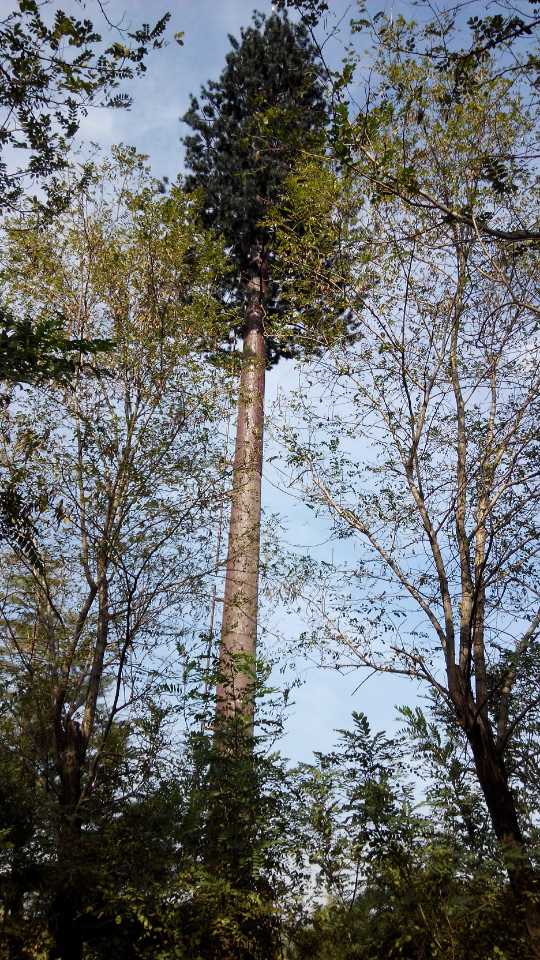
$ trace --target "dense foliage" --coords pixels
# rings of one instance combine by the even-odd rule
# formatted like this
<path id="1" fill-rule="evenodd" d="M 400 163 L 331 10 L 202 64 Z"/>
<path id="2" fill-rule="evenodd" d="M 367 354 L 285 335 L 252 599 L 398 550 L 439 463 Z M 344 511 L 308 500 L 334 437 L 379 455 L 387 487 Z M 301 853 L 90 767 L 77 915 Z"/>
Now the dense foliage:
<path id="1" fill-rule="evenodd" d="M 236 268 L 236 282 L 228 281 L 226 294 L 246 298 L 246 286 L 252 278 L 261 278 L 266 319 L 265 334 L 267 362 L 274 363 L 282 356 L 290 357 L 307 346 L 301 330 L 307 318 L 288 316 L 274 274 L 275 249 L 273 227 L 264 223 L 271 209 L 282 197 L 286 178 L 306 151 L 322 152 L 328 113 L 321 73 L 307 29 L 273 14 L 269 19 L 255 14 L 253 26 L 242 31 L 240 41 L 230 36 L 231 50 L 220 78 L 201 90 L 200 100 L 192 96 L 190 108 L 183 120 L 195 131 L 185 138 L 188 188 L 200 189 L 203 199 L 203 219 L 224 237 Z M 314 306 L 311 315 L 320 319 Z"/>
<path id="2" fill-rule="evenodd" d="M 253 26 L 242 31 L 240 40 L 230 37 L 231 49 L 219 81 L 212 81 L 201 91 L 200 102 L 193 96 L 189 110 L 183 119 L 195 132 L 185 138 L 187 166 L 190 171 L 186 186 L 203 189 L 205 219 L 225 237 L 233 252 L 240 271 L 245 271 L 255 249 L 271 248 L 271 234 L 260 224 L 269 206 L 280 198 L 284 180 L 301 151 L 321 144 L 327 111 L 313 48 L 306 30 L 274 15 L 267 20 L 256 15 Z"/>
<path id="3" fill-rule="evenodd" d="M 77 182 L 62 175 L 69 163 L 69 151 L 84 116 L 93 108 L 130 108 L 133 99 L 120 88 L 126 81 L 145 72 L 149 51 L 163 47 L 165 30 L 171 15 L 165 14 L 152 26 L 146 24 L 129 32 L 117 26 L 117 38 L 107 47 L 92 21 L 33 0 L 19 0 L 17 8 L 0 19 L 0 106 L 2 113 L 0 136 L 0 215 L 28 213 L 48 221 L 65 208 L 74 192 L 84 189 L 90 170 L 80 170 Z M 0 377 L 11 384 L 50 380 L 68 380 L 82 363 L 92 363 L 92 356 L 110 348 L 110 342 L 98 339 L 71 339 L 65 334 L 66 318 L 59 313 L 45 322 L 29 315 L 20 315 L 8 309 L 0 296 Z M 108 31 L 110 24 L 102 4 L 96 3 L 96 12 Z M 80 3 L 81 15 L 86 6 Z"/>

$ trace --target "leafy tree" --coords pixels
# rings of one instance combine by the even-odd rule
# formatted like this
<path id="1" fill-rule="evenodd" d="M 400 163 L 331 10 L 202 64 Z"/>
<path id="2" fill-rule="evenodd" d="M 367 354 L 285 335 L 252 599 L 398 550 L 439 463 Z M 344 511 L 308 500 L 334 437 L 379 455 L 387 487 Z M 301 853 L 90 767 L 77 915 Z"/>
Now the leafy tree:
<path id="1" fill-rule="evenodd" d="M 130 717 L 112 729 L 94 789 L 86 801 L 78 853 L 69 863 L 78 884 L 80 906 L 77 922 L 89 958 L 105 960 L 113 949 L 116 957 L 189 959 L 196 956 L 210 960 L 225 956 L 238 959 L 281 957 L 285 930 L 298 919 L 300 901 L 307 888 L 308 873 L 300 812 L 303 798 L 284 763 L 270 751 L 268 740 L 259 737 L 252 747 L 248 764 L 246 749 L 240 749 L 237 762 L 231 749 L 224 753 L 199 726 L 201 705 L 192 661 L 184 683 L 153 686 Z M 0 957 L 14 960 L 39 943 L 44 951 L 49 943 L 46 920 L 48 902 L 62 878 L 55 856 L 55 803 L 42 788 L 35 749 L 35 729 L 24 722 L 33 717 L 32 703 L 8 696 L 0 701 L 2 792 L 5 834 L 0 854 L 0 919 L 3 935 Z M 216 838 L 212 832 L 214 807 L 222 809 L 225 830 Z M 210 867 L 207 853 L 217 839 L 219 845 L 220 869 Z M 232 820 L 234 809 L 243 818 L 240 824 Z M 220 777 L 215 775 L 215 764 L 221 764 Z M 208 702 L 203 708 L 211 721 Z"/>
<path id="2" fill-rule="evenodd" d="M 150 49 L 159 49 L 163 44 L 163 37 L 170 15 L 166 14 L 151 27 L 147 24 L 129 33 L 116 28 L 120 38 L 106 47 L 91 21 L 66 12 L 54 5 L 48 18 L 45 4 L 29 0 L 20 0 L 15 9 L 0 21 L 1 72 L 0 100 L 5 116 L 0 136 L 0 211 L 5 212 L 36 206 L 44 212 L 51 213 L 65 205 L 66 183 L 55 176 L 67 166 L 66 150 L 79 128 L 80 120 L 95 101 L 114 108 L 129 108 L 132 98 L 117 90 L 124 81 L 146 71 L 145 61 Z M 11 149 L 24 151 L 27 165 L 9 170 L 7 155 Z M 26 195 L 27 180 L 37 184 L 44 192 L 44 200 Z"/>
<path id="3" fill-rule="evenodd" d="M 78 185 L 62 175 L 69 163 L 69 148 L 79 129 L 81 119 L 91 107 L 130 108 L 132 100 L 120 87 L 125 81 L 146 71 L 146 61 L 150 50 L 162 48 L 169 14 L 165 14 L 152 26 L 146 24 L 130 32 L 114 26 L 118 38 L 107 46 L 90 19 L 67 13 L 55 4 L 39 3 L 34 0 L 20 0 L 15 9 L 0 20 L 0 103 L 4 117 L 0 133 L 0 215 L 34 211 L 49 219 L 66 207 L 74 190 L 83 189 L 88 172 L 81 171 Z M 0 379 L 7 384 L 69 378 L 82 361 L 91 363 L 93 355 L 111 346 L 98 340 L 70 339 L 66 336 L 64 318 L 60 314 L 45 325 L 28 316 L 18 316 L 0 305 Z M 108 31 L 112 26 L 101 4 L 97 3 L 97 11 Z M 77 0 L 83 14 L 85 4 Z M 14 157 L 24 157 L 19 164 Z"/>
<path id="4" fill-rule="evenodd" d="M 33 323 L 28 317 L 21 321 L 9 313 L 4 312 L 2 327 L 0 331 L 0 379 L 5 385 L 18 384 L 41 384 L 53 380 L 58 382 L 67 381 L 74 376 L 81 364 L 91 364 L 90 358 L 113 347 L 111 341 L 101 340 L 69 339 L 64 333 L 62 322 L 51 317 L 47 322 Z"/>
<path id="5" fill-rule="evenodd" d="M 180 648 L 211 565 L 212 531 L 210 520 L 222 492 L 216 470 L 224 381 L 218 370 L 212 376 L 194 348 L 199 336 L 206 344 L 221 326 L 222 312 L 215 293 L 224 265 L 223 251 L 200 227 L 195 204 L 176 188 L 165 198 L 134 151 L 118 150 L 114 162 L 95 169 L 87 195 L 51 227 L 12 224 L 2 273 L 10 305 L 46 321 L 60 306 L 74 335 L 114 338 L 117 345 L 97 374 L 81 369 L 69 387 L 29 390 L 8 414 L 2 439 L 1 468 L 4 485 L 26 506 L 20 523 L 6 524 L 1 608 L 2 672 L 21 735 L 18 744 L 49 818 L 47 831 L 50 897 L 46 905 L 52 958 L 79 958 L 90 923 L 85 911 L 86 859 L 92 864 L 92 816 L 115 808 L 115 757 L 135 748 L 132 741 L 152 739 L 151 692 L 159 677 L 158 653 L 176 641 Z M 137 724 L 142 703 L 150 711 L 148 732 Z M 148 768 L 138 764 L 138 776 L 151 776 L 152 749 L 148 752 Z"/>
<path id="6" fill-rule="evenodd" d="M 319 21 L 321 17 L 329 8 L 329 4 L 324 0 L 276 0 L 274 5 L 277 10 L 292 8 L 298 11 L 301 15 L 304 23 L 313 28 Z"/>
<path id="7" fill-rule="evenodd" d="M 516 916 L 481 799 L 460 757 L 460 745 L 451 729 L 447 737 L 437 710 L 429 719 L 420 711 L 406 711 L 407 727 L 395 738 L 372 732 L 365 715 L 353 714 L 354 726 L 342 734 L 332 753 L 317 755 L 317 764 L 302 771 L 304 795 L 313 799 L 306 807 L 312 831 L 307 848 L 318 869 L 324 900 L 292 935 L 292 957 L 349 960 L 375 960 L 383 954 L 393 960 L 441 960 L 449 956 L 460 958 L 525 958 L 529 955 L 522 925 Z M 476 822 L 471 833 L 471 818 Z"/>
<path id="8" fill-rule="evenodd" d="M 415 185 L 422 182 L 432 195 L 445 196 L 448 209 L 481 211 L 490 224 L 499 216 L 537 218 L 537 186 L 513 159 L 530 128 L 528 111 L 507 80 L 485 66 L 482 85 L 467 89 L 457 104 L 445 97 L 455 78 L 408 55 L 395 56 L 392 45 L 377 66 L 402 108 L 384 102 L 365 136 L 383 150 L 390 163 L 408 156 L 412 194 L 389 190 L 386 177 L 377 178 L 366 204 L 364 164 L 351 171 L 358 192 L 355 218 L 350 217 L 351 180 L 347 180 L 344 202 L 336 207 L 358 265 L 349 280 L 350 304 L 358 313 L 358 342 L 336 344 L 323 367 L 307 372 L 319 395 L 333 398 L 325 415 L 301 397 L 295 412 L 307 430 L 290 425 L 291 462 L 303 478 L 312 506 L 331 512 L 337 537 L 357 542 L 359 554 L 344 585 L 342 567 L 315 615 L 319 634 L 343 646 L 343 661 L 421 679 L 439 692 L 466 738 L 518 905 L 525 915 L 535 955 L 540 951 L 537 877 L 529 834 L 520 812 L 517 785 L 508 759 L 519 728 L 529 719 L 534 727 L 538 700 L 537 674 L 528 674 L 530 656 L 535 663 L 538 630 L 536 480 L 538 390 L 536 260 L 527 247 L 489 243 L 468 217 L 455 218 L 422 201 Z M 507 186 L 495 182 L 483 161 L 499 152 L 507 159 Z M 295 247 L 307 270 L 307 250 L 285 231 L 282 240 L 293 258 Z M 339 280 L 339 263 L 318 286 L 330 298 Z M 423 117 L 407 125 L 408 100 L 422 108 Z M 519 677 L 528 678 L 521 705 L 514 696 Z M 359 444 L 370 452 L 360 464 L 356 452 Z M 314 248 L 312 279 L 321 264 Z"/>
<path id="9" fill-rule="evenodd" d="M 532 128 L 538 124 L 538 12 L 527 3 L 511 5 L 503 1 L 495 14 L 487 14 L 482 4 L 470 4 L 466 22 L 459 6 L 440 7 L 434 19 L 431 4 L 418 4 L 419 20 L 411 23 L 403 16 L 387 17 L 381 12 L 371 18 L 362 4 L 357 19 L 352 21 L 352 36 L 342 73 L 334 77 L 334 111 L 333 148 L 335 157 L 346 168 L 353 166 L 357 175 L 363 177 L 366 195 L 393 195 L 412 208 L 430 209 L 439 220 L 468 226 L 487 242 L 538 244 L 540 237 L 534 215 L 514 207 L 511 196 L 520 185 L 520 174 L 526 169 L 532 179 L 536 170 L 536 139 L 523 129 L 523 143 L 512 153 L 501 152 L 493 144 L 490 152 L 477 155 L 475 164 L 481 168 L 486 182 L 494 184 L 498 201 L 493 209 L 485 206 L 482 194 L 477 192 L 472 205 L 460 204 L 451 192 L 424 175 L 425 165 L 416 162 L 418 144 L 425 140 L 426 103 L 425 66 L 429 64 L 432 76 L 441 78 L 439 119 L 444 127 L 475 97 L 481 103 L 485 93 L 486 71 L 506 79 L 509 88 L 521 93 L 527 102 Z M 361 37 L 369 30 L 375 62 L 362 106 L 358 110 L 359 91 L 353 75 L 366 53 L 354 50 L 356 38 Z M 401 72 L 407 65 L 411 74 L 417 70 L 416 83 L 402 84 Z M 354 90 L 353 104 L 348 97 L 351 86 Z M 392 59 L 396 72 L 386 69 Z"/>

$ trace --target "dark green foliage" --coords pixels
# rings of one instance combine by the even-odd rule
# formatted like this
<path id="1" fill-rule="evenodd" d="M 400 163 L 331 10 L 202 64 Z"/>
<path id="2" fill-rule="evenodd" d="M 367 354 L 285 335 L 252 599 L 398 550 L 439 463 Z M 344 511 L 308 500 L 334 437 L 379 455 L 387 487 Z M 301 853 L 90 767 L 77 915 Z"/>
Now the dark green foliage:
<path id="1" fill-rule="evenodd" d="M 174 762 L 152 749 L 151 743 L 163 744 L 163 735 L 175 709 L 150 709 L 144 724 L 147 741 L 136 742 L 142 731 L 115 724 L 96 792 L 82 805 L 80 838 L 64 851 L 61 867 L 56 858 L 61 823 L 54 799 L 55 773 L 50 741 L 40 736 L 33 713 L 39 690 L 5 690 L 0 695 L 0 924 L 4 936 L 0 946 L 1 960 L 30 956 L 33 945 L 48 943 L 48 929 L 67 875 L 78 893 L 73 924 L 85 943 L 85 957 L 101 960 L 129 958 L 175 960 L 271 960 L 279 955 L 289 890 L 299 889 L 303 871 L 297 870 L 295 850 L 301 849 L 290 791 L 291 782 L 283 763 L 257 740 L 250 756 L 236 730 L 218 758 L 211 738 L 201 733 L 188 737 L 184 749 Z M 13 725 L 9 705 L 17 704 L 19 724 Z M 223 826 L 216 846 L 215 823 L 219 817 Z M 146 783 L 139 775 L 146 768 Z"/>
<path id="2" fill-rule="evenodd" d="M 254 681 L 259 695 L 258 730 L 252 735 L 242 715 L 221 720 L 217 732 L 195 732 L 188 738 L 185 758 L 186 808 L 180 831 L 184 863 L 197 877 L 190 908 L 183 912 L 182 926 L 189 932 L 189 956 L 199 956 L 213 960 L 225 956 L 240 960 L 270 960 L 281 955 L 281 945 L 291 909 L 291 894 L 299 894 L 304 888 L 306 872 L 299 794 L 291 793 L 294 779 L 282 758 L 270 748 L 280 721 L 266 685 L 268 668 L 258 662 Z M 213 699 L 200 702 L 199 695 L 194 696 L 206 731 L 215 727 Z M 196 675 L 205 677 L 207 688 L 214 689 L 216 676 L 195 670 Z"/>
<path id="3" fill-rule="evenodd" d="M 310 921 L 295 933 L 291 955 L 295 960 L 382 960 L 468 960 L 531 960 L 524 938 L 523 925 L 517 918 L 510 893 L 496 876 L 488 871 L 478 870 L 465 878 L 450 847 L 424 847 L 419 854 L 399 864 L 382 864 L 370 887 L 351 904 L 335 900 L 316 910 Z"/>
<path id="4" fill-rule="evenodd" d="M 294 845 L 294 819 L 291 814 L 287 771 L 278 757 L 266 754 L 264 738 L 248 736 L 242 726 L 233 720 L 230 724 L 221 723 L 218 739 L 204 734 L 193 735 L 189 745 L 192 761 L 188 812 L 182 828 L 185 857 L 200 873 L 191 909 L 184 916 L 184 926 L 191 931 L 191 944 L 202 957 L 219 959 L 223 954 L 236 958 L 259 958 L 269 960 L 278 955 L 282 921 L 280 905 L 285 899 L 295 868 Z"/>
<path id="5" fill-rule="evenodd" d="M 203 88 L 200 101 L 194 98 L 184 119 L 195 132 L 185 138 L 189 187 L 202 192 L 204 221 L 223 235 L 236 267 L 236 275 L 226 279 L 225 296 L 243 302 L 248 279 L 263 281 L 267 362 L 270 366 L 280 359 L 320 352 L 321 343 L 348 333 L 347 302 L 335 300 L 329 309 L 328 301 L 315 297 L 302 263 L 295 263 L 290 257 L 276 225 L 296 237 L 313 233 L 313 225 L 294 216 L 289 197 L 291 177 L 303 181 L 302 169 L 314 158 L 324 156 L 328 109 L 316 51 L 309 38 L 308 28 L 273 14 L 268 20 L 256 14 L 254 26 L 242 31 L 241 42 L 230 37 L 232 48 L 220 79 Z M 341 256 L 341 235 L 337 235 L 330 216 L 318 221 L 317 243 L 326 260 L 338 261 Z M 299 309 L 298 298 L 290 294 L 299 281 L 309 289 Z M 330 189 L 326 181 L 323 188 L 326 197 Z"/>
<path id="6" fill-rule="evenodd" d="M 84 808 L 80 842 L 73 848 L 68 867 L 80 893 L 76 922 L 83 934 L 87 960 L 157 960 L 282 960 L 492 960 L 529 960 L 522 924 L 483 816 L 481 797 L 470 792 L 466 762 L 433 715 L 409 711 L 407 728 L 395 737 L 372 732 L 365 715 L 355 714 L 352 730 L 342 731 L 336 749 L 297 771 L 289 769 L 257 737 L 251 755 L 233 726 L 226 747 L 222 739 L 220 757 L 208 734 L 192 734 L 174 763 L 148 745 L 159 742 L 173 713 L 153 706 L 145 723 L 147 742 L 137 745 L 136 731 L 116 727 L 96 794 Z M 38 688 L 17 694 L 18 725 L 11 718 L 12 696 L 5 687 L 0 698 L 0 915 L 3 935 L 0 957 L 20 960 L 47 942 L 46 924 L 55 893 L 62 881 L 54 857 L 57 824 L 50 793 L 54 788 L 54 767 L 31 716 Z M 310 863 L 312 880 L 318 876 L 322 902 L 304 885 Z M 478 830 L 468 831 L 464 812 L 473 808 Z M 214 822 L 219 816 L 222 826 L 215 845 Z M 146 783 L 137 773 L 145 765 Z"/>
<path id="7" fill-rule="evenodd" d="M 194 96 L 184 120 L 195 132 L 185 138 L 187 165 L 191 172 L 187 179 L 188 188 L 201 190 L 203 197 L 203 219 L 224 237 L 236 266 L 236 277 L 230 280 L 226 293 L 243 300 L 247 281 L 256 276 L 265 289 L 266 341 L 268 364 L 275 363 L 281 357 L 292 357 L 298 349 L 296 330 L 279 321 L 288 307 L 280 297 L 280 289 L 272 275 L 275 256 L 273 228 L 262 223 L 283 195 L 286 180 L 301 157 L 312 151 L 321 152 L 327 115 L 323 86 L 306 28 L 273 14 L 268 20 L 257 13 L 253 26 L 242 31 L 240 42 L 230 36 L 232 48 L 219 81 L 212 81 L 201 91 L 200 103 Z"/>
<path id="8" fill-rule="evenodd" d="M 278 10 L 282 10 L 288 8 L 292 8 L 298 11 L 302 18 L 303 22 L 312 27 L 316 25 L 320 19 L 329 9 L 329 3 L 324 0 L 276 0 L 275 5 Z"/>
<path id="9" fill-rule="evenodd" d="M 29 565 L 37 571 L 42 571 L 43 563 L 36 543 L 35 528 L 32 518 L 33 504 L 24 499 L 14 482 L 8 482 L 0 491 L 0 537 L 11 544 L 15 544 Z"/>
<path id="10" fill-rule="evenodd" d="M 0 824 L 0 910 L 9 953 L 0 952 L 1 958 L 31 955 L 32 944 L 48 942 L 47 927 L 53 928 L 67 879 L 76 896 L 73 924 L 93 956 L 131 956 L 131 945 L 145 939 L 145 906 L 159 895 L 163 897 L 174 871 L 176 856 L 175 843 L 182 806 L 177 787 L 165 780 L 138 790 L 135 796 L 129 797 L 129 779 L 134 770 L 132 750 L 120 728 L 113 735 L 115 750 L 111 750 L 107 774 L 93 800 L 84 806 L 80 838 L 62 853 L 62 866 L 57 859 L 60 824 L 54 798 L 54 764 L 45 752 L 46 744 L 37 745 L 20 731 L 17 742 L 21 756 L 4 748 L 0 753 L 2 820 Z"/>
<path id="11" fill-rule="evenodd" d="M 437 721 L 437 714 L 428 720 L 420 710 L 405 711 L 408 727 L 396 739 L 373 733 L 364 715 L 353 715 L 354 729 L 342 732 L 336 751 L 318 756 L 318 764 L 304 782 L 311 794 L 312 860 L 319 865 L 330 900 L 314 911 L 308 922 L 293 934 L 292 956 L 297 960 L 445 960 L 529 960 L 525 930 L 510 890 L 478 790 L 474 790 L 467 762 L 459 748 L 459 741 Z"/>

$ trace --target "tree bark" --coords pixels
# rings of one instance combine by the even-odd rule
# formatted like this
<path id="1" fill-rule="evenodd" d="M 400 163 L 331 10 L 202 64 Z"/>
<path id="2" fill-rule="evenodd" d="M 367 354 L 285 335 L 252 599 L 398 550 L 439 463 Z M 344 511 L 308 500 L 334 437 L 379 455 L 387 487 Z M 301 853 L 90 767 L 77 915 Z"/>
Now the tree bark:
<path id="1" fill-rule="evenodd" d="M 494 741 L 491 730 L 480 713 L 467 728 L 467 736 L 473 754 L 477 775 L 486 803 L 495 834 L 500 844 L 510 883 L 518 909 L 522 912 L 534 958 L 540 958 L 540 886 L 539 879 L 529 859 L 520 825 L 513 794 L 509 784 L 503 758 Z"/>
<path id="2" fill-rule="evenodd" d="M 72 884 L 60 889 L 54 898 L 49 917 L 49 928 L 53 938 L 53 944 L 49 952 L 49 960 L 83 960 L 83 940 L 79 917 L 80 903 Z"/>
<path id="3" fill-rule="evenodd" d="M 220 720 L 242 718 L 249 733 L 253 724 L 255 666 L 258 606 L 258 589 L 260 554 L 261 484 L 263 446 L 266 351 L 264 328 L 264 300 L 267 286 L 264 263 L 258 263 L 252 270 L 246 285 L 246 317 L 243 334 L 243 353 L 239 388 L 232 499 L 219 659 L 216 718 Z"/>

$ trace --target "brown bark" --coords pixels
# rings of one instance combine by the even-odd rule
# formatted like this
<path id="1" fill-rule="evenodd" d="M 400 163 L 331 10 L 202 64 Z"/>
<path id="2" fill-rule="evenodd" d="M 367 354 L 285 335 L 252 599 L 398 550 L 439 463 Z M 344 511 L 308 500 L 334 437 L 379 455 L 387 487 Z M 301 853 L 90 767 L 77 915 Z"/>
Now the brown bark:
<path id="1" fill-rule="evenodd" d="M 244 718 L 250 730 L 252 724 L 255 658 L 256 654 L 260 549 L 261 488 L 263 445 L 266 350 L 264 330 L 264 300 L 266 289 L 265 267 L 259 263 L 252 271 L 246 285 L 247 303 L 243 339 L 243 353 L 239 388 L 232 499 L 219 659 L 219 681 L 217 689 L 217 719 Z"/>
<path id="2" fill-rule="evenodd" d="M 476 715 L 467 727 L 466 733 L 473 754 L 478 780 L 482 790 L 495 834 L 501 846 L 507 872 L 518 910 L 522 912 L 534 958 L 540 958 L 540 883 L 529 859 L 516 808 L 514 797 L 509 784 L 503 758 L 495 743 L 489 723 L 485 722 L 482 713 L 476 710 Z"/>

